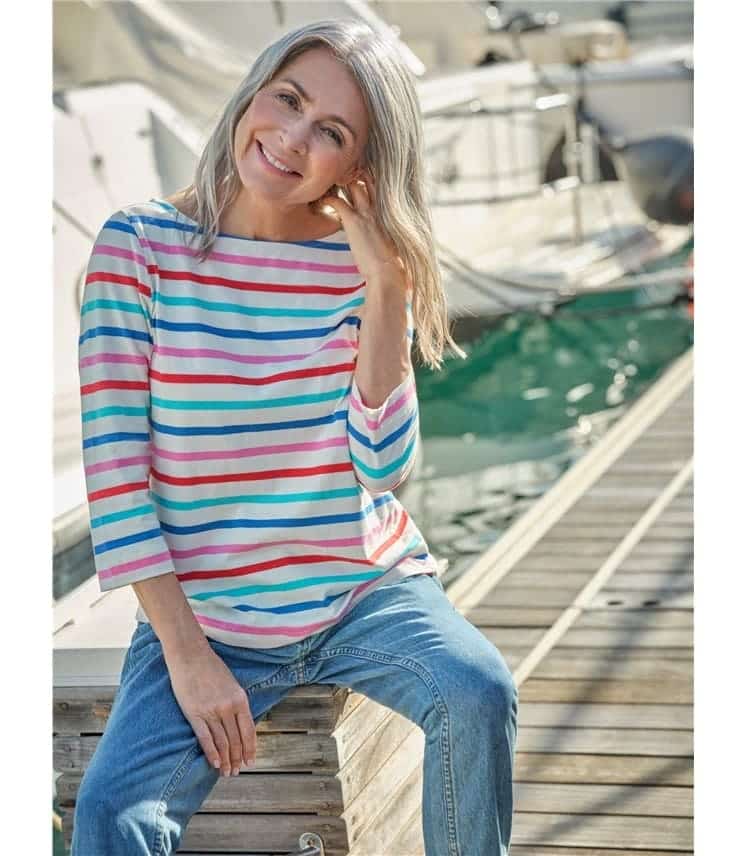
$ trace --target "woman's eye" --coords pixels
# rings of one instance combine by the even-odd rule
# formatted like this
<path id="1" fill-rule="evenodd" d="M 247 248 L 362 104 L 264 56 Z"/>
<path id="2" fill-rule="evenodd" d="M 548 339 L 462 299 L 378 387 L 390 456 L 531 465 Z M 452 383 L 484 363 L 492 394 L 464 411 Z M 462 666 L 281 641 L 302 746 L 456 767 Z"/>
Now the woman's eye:
<path id="1" fill-rule="evenodd" d="M 328 133 L 331 138 L 334 139 L 337 145 L 342 145 L 343 140 L 339 134 L 335 131 L 331 129 L 324 129 L 326 133 Z"/>
<path id="2" fill-rule="evenodd" d="M 296 100 L 294 96 L 288 93 L 279 93 L 277 96 L 279 99 L 286 98 L 290 99 L 294 104 Z"/>

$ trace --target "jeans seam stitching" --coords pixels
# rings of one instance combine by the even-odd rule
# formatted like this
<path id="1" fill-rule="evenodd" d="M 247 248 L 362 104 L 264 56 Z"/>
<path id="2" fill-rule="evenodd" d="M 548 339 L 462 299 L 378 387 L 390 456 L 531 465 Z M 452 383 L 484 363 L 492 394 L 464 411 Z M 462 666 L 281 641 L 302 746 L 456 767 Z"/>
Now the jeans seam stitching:
<path id="1" fill-rule="evenodd" d="M 166 801 L 174 792 L 178 783 L 185 774 L 187 767 L 198 754 L 200 749 L 199 741 L 197 745 L 190 747 L 164 787 L 162 794 L 156 806 L 156 820 L 154 833 L 153 846 L 154 856 L 160 856 L 163 852 L 163 837 L 162 820 L 166 806 Z"/>
<path id="2" fill-rule="evenodd" d="M 428 671 L 417 662 L 405 657 L 398 657 L 382 652 L 362 649 L 352 646 L 343 646 L 317 652 L 315 658 L 328 659 L 335 655 L 348 654 L 366 659 L 380 660 L 402 666 L 417 674 L 430 690 L 437 709 L 441 713 L 442 721 L 440 740 L 442 773 L 445 785 L 447 829 L 449 840 L 449 856 L 459 856 L 457 828 L 453 797 L 453 783 L 451 773 L 451 731 L 448 711 L 435 681 Z"/>

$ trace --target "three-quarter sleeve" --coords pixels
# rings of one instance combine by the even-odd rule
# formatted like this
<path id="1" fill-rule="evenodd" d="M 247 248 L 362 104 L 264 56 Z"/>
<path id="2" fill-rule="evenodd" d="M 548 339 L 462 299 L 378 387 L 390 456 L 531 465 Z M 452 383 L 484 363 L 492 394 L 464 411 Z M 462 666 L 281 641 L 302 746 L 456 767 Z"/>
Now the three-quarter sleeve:
<path id="1" fill-rule="evenodd" d="M 124 212 L 118 211 L 103 225 L 95 241 L 88 264 L 81 308 L 78 350 L 82 421 L 82 452 L 95 566 L 102 592 L 175 570 L 150 494 L 151 440 L 149 420 L 150 402 L 149 370 L 153 342 L 152 327 L 156 266 L 148 263 L 146 242 L 141 243 L 136 228 Z"/>
<path id="2" fill-rule="evenodd" d="M 356 478 L 371 494 L 378 494 L 393 490 L 406 479 L 415 463 L 419 433 L 419 410 L 414 371 L 411 367 L 407 377 L 393 389 L 382 404 L 374 409 L 364 404 L 360 390 L 354 377 L 352 382 L 347 427 L 350 453 Z M 407 334 L 411 350 L 414 330 L 411 306 L 408 302 L 407 309 Z"/>

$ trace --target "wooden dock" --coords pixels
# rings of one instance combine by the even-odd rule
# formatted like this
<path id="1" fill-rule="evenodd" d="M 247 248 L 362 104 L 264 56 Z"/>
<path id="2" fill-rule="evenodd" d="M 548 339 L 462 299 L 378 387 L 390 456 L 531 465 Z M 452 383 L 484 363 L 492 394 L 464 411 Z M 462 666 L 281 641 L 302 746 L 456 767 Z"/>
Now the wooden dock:
<path id="1" fill-rule="evenodd" d="M 693 851 L 693 414 L 693 356 L 691 348 L 634 404 L 624 417 L 494 544 L 447 592 L 454 605 L 503 652 L 519 687 L 520 698 L 512 856 L 682 856 Z M 423 856 L 420 812 L 415 812 L 395 851 L 402 856 Z"/>

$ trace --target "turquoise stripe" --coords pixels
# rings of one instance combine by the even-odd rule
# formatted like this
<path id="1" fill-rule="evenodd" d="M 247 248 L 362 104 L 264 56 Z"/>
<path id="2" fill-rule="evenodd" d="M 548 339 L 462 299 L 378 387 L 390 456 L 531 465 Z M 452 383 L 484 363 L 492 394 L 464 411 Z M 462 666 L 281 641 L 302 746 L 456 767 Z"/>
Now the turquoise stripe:
<path id="1" fill-rule="evenodd" d="M 91 519 L 90 524 L 92 528 L 96 528 L 100 526 L 130 518 L 147 514 L 154 513 L 154 508 L 150 503 L 142 506 L 124 511 L 101 516 Z"/>
<path id="2" fill-rule="evenodd" d="M 151 398 L 152 404 L 166 409 L 183 410 L 236 410 L 270 408 L 284 407 L 299 404 L 308 404 L 339 399 L 346 394 L 348 387 L 333 390 L 325 393 L 293 396 L 257 401 L 188 401 L 168 399 L 156 397 Z"/>
<path id="3" fill-rule="evenodd" d="M 385 477 L 405 464 L 409 460 L 418 437 L 414 437 L 410 442 L 402 455 L 387 466 L 380 468 L 371 467 L 362 462 L 361 460 L 351 453 L 351 458 L 355 465 L 370 478 L 376 479 Z"/>
<path id="4" fill-rule="evenodd" d="M 211 301 L 188 297 L 172 297 L 157 293 L 153 296 L 155 301 L 171 306 L 193 306 L 212 311 L 237 313 L 254 317 L 283 317 L 314 318 L 331 316 L 337 314 L 342 310 L 360 306 L 365 303 L 365 299 L 359 298 L 332 309 L 292 309 L 253 307 L 247 307 L 236 303 Z"/>
<path id="5" fill-rule="evenodd" d="M 204 601 L 217 597 L 225 596 L 234 597 L 271 592 L 290 591 L 317 585 L 328 582 L 335 583 L 345 581 L 357 583 L 382 576 L 387 571 L 381 570 L 380 572 L 312 577 L 301 580 L 290 581 L 276 585 L 260 585 L 245 586 L 238 588 L 218 591 L 193 594 L 187 594 L 188 599 Z"/>
<path id="6" fill-rule="evenodd" d="M 184 502 L 169 500 L 157 494 L 151 493 L 154 500 L 158 505 L 174 510 L 182 510 L 186 511 L 235 503 L 283 503 L 324 499 L 332 499 L 359 495 L 359 489 L 354 487 L 324 491 L 283 494 L 240 495 L 207 500 L 199 500 L 188 502 Z"/>
<path id="7" fill-rule="evenodd" d="M 141 416 L 148 416 L 148 408 L 144 407 L 111 406 L 94 410 L 86 411 L 82 414 L 82 422 L 86 422 L 115 415 Z M 127 392 L 127 390 L 115 390 L 109 392 Z M 143 392 L 140 390 L 132 390 L 136 392 Z"/>
<path id="8" fill-rule="evenodd" d="M 148 321 L 148 316 L 143 308 L 139 303 L 135 303 L 103 299 L 97 299 L 85 302 L 81 308 L 81 316 L 89 312 L 98 309 L 119 309 L 125 312 L 140 314 Z"/>

